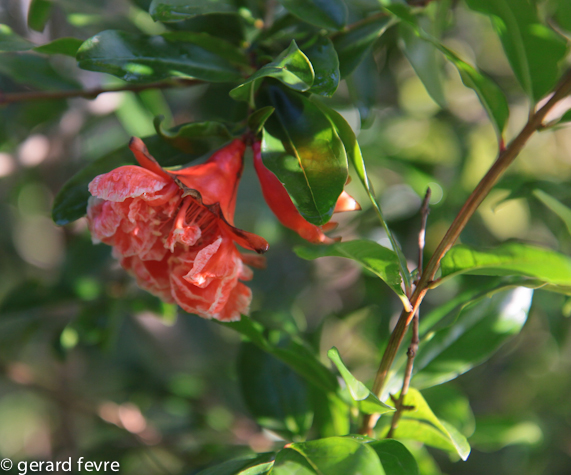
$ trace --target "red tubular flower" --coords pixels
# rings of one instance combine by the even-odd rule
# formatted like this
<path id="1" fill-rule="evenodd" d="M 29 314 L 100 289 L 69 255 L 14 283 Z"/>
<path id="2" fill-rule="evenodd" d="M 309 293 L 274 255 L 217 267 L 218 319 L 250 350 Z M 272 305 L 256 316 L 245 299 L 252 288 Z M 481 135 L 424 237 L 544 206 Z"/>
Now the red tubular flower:
<path id="1" fill-rule="evenodd" d="M 265 167 L 262 160 L 261 153 L 261 142 L 256 142 L 252 145 L 254 154 L 254 164 L 261 186 L 263 195 L 268 205 L 282 224 L 298 233 L 303 238 L 315 244 L 330 244 L 340 239 L 332 239 L 325 235 L 323 231 L 327 231 L 335 228 L 338 224 L 330 222 L 321 227 L 315 225 L 310 223 L 303 218 L 293 203 L 285 188 L 275 174 Z M 338 200 L 335 207 L 334 212 L 359 210 L 360 206 L 350 195 L 343 191 Z"/>
<path id="2" fill-rule="evenodd" d="M 139 138 L 132 138 L 130 147 L 141 166 L 124 166 L 97 177 L 89 184 L 90 197 L 87 215 L 94 242 L 103 242 L 112 246 L 114 256 L 119 259 L 122 266 L 136 277 L 138 285 L 168 302 L 176 302 L 187 312 L 224 321 L 239 320 L 241 314 L 248 314 L 251 297 L 251 290 L 238 280 L 250 280 L 253 272 L 243 263 L 260 264 L 260 260 L 250 255 L 241 255 L 233 242 L 262 254 L 269 248 L 267 242 L 259 236 L 234 228 L 233 221 L 237 189 L 243 165 L 244 142 L 236 140 L 214 154 L 203 164 L 172 171 L 163 170 Z"/>

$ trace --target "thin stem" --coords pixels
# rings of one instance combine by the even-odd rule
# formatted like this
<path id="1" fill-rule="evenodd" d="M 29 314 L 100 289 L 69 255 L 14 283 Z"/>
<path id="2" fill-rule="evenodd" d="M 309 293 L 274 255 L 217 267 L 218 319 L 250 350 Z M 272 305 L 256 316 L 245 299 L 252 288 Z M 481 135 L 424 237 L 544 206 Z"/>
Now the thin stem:
<path id="1" fill-rule="evenodd" d="M 0 105 L 15 103 L 20 102 L 63 99 L 79 97 L 90 99 L 95 99 L 98 95 L 109 92 L 119 92 L 124 91 L 139 92 L 150 89 L 163 89 L 185 87 L 204 84 L 203 81 L 192 79 L 173 79 L 173 80 L 150 83 L 146 84 L 126 85 L 113 88 L 97 88 L 85 90 L 45 91 L 40 91 L 13 93 L 4 93 L 0 90 Z"/>
<path id="2" fill-rule="evenodd" d="M 418 268 L 419 278 L 422 274 L 423 270 L 423 256 L 425 244 L 426 228 L 428 216 L 430 212 L 429 205 L 430 200 L 431 196 L 431 189 L 428 187 L 423 201 L 421 207 L 420 214 L 421 212 L 421 226 L 419 231 L 418 242 L 419 251 L 418 262 Z"/>
<path id="3" fill-rule="evenodd" d="M 402 341 L 407 328 L 421 303 L 433 280 L 439 267 L 441 260 L 457 239 L 471 217 L 499 179 L 515 159 L 531 136 L 540 129 L 547 114 L 559 101 L 571 93 L 571 69 L 564 76 L 550 99 L 541 108 L 531 115 L 528 121 L 515 139 L 504 149 L 500 148 L 500 152 L 498 158 L 471 194 L 461 209 L 429 261 L 410 300 L 413 307 L 411 312 L 403 311 L 390 337 L 375 378 L 373 392 L 380 397 L 389 371 Z M 370 434 L 378 418 L 370 415 L 365 415 L 361 432 Z"/>

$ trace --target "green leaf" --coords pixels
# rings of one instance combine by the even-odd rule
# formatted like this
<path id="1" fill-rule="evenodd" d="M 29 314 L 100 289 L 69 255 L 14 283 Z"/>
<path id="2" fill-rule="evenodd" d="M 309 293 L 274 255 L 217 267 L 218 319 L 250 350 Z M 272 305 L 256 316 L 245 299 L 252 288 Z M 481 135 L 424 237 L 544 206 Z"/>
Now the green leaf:
<path id="1" fill-rule="evenodd" d="M 412 383 L 416 388 L 423 388 L 441 384 L 457 377 L 489 358 L 503 343 L 521 330 L 526 321 L 532 300 L 533 290 L 523 287 L 514 289 L 504 290 L 490 297 L 485 296 L 474 301 L 464 308 L 452 326 L 439 330 L 423 339 L 419 347 L 415 361 Z"/>
<path id="2" fill-rule="evenodd" d="M 519 445 L 536 446 L 543 441 L 544 438 L 542 429 L 536 422 L 523 420 L 519 418 L 492 416 L 483 416 L 476 419 L 476 430 L 474 434 L 470 439 L 471 443 L 481 451 L 497 451 L 507 446 L 514 445 Z"/>
<path id="3" fill-rule="evenodd" d="M 8 53 L 2 55 L 0 63 L 0 73 L 12 78 L 16 82 L 35 87 L 41 90 L 68 90 L 81 89 L 81 85 L 71 77 L 65 76 L 55 69 L 48 58 L 33 54 L 12 54 Z"/>
<path id="4" fill-rule="evenodd" d="M 566 0 L 557 0 L 555 3 L 555 7 L 554 18 L 558 25 L 562 28 L 568 32 L 571 32 L 571 4 Z"/>
<path id="5" fill-rule="evenodd" d="M 312 430 L 316 431 L 319 437 L 327 437 L 339 435 L 344 435 L 350 433 L 350 414 L 351 406 L 334 394 L 319 390 L 315 390 L 311 392 L 313 400 L 314 418 Z"/>
<path id="6" fill-rule="evenodd" d="M 255 135 L 259 134 L 262 130 L 264 125 L 268 118 L 272 115 L 276 108 L 269 106 L 266 107 L 263 107 L 255 111 L 249 116 L 248 121 L 248 127 Z"/>
<path id="7" fill-rule="evenodd" d="M 208 153 L 208 151 L 220 146 L 229 141 L 233 138 L 225 125 L 219 122 L 211 121 L 190 123 L 181 125 L 172 130 L 167 130 L 162 127 L 161 123 L 163 118 L 160 116 L 155 118 L 154 124 L 157 134 L 164 140 L 183 152 L 195 155 L 202 155 Z"/>
<path id="8" fill-rule="evenodd" d="M 27 23 L 30 29 L 40 32 L 43 31 L 47 22 L 50 18 L 53 6 L 53 2 L 49 0 L 32 0 L 28 12 Z"/>
<path id="9" fill-rule="evenodd" d="M 317 475 L 317 473 L 308 460 L 300 453 L 290 448 L 286 448 L 277 453 L 274 464 L 270 475 Z"/>
<path id="10" fill-rule="evenodd" d="M 232 13 L 237 11 L 231 1 L 225 0 L 153 0 L 149 8 L 149 12 L 155 21 L 170 22 L 182 21 L 197 16 L 218 13 Z"/>
<path id="11" fill-rule="evenodd" d="M 404 405 L 415 407 L 411 410 L 407 410 L 403 412 L 398 426 L 394 432 L 394 438 L 415 440 L 446 451 L 456 453 L 464 460 L 468 458 L 470 451 L 470 447 L 465 437 L 450 425 L 438 419 L 428 405 L 419 391 L 414 388 L 410 388 L 404 398 Z M 376 429 L 379 437 L 384 437 L 390 428 L 390 421 L 381 418 Z"/>
<path id="12" fill-rule="evenodd" d="M 278 0 L 288 11 L 303 21 L 319 27 L 328 29 L 339 30 L 345 26 L 347 19 L 347 8 L 343 0 Z"/>
<path id="13" fill-rule="evenodd" d="M 0 24 L 0 52 L 8 52 L 25 51 L 30 49 L 34 47 L 34 44 L 25 39 L 13 32 L 13 31 L 9 26 L 4 24 Z"/>
<path id="14" fill-rule="evenodd" d="M 363 157 L 355 134 L 345 119 L 337 112 L 318 103 L 317 104 L 321 110 L 325 112 L 334 125 L 337 132 L 342 141 L 348 157 L 354 167 L 361 182 L 364 187 L 381 223 L 391 242 L 391 244 L 398 257 L 398 264 L 400 269 L 400 273 L 405 285 L 405 289 L 411 289 L 412 286 L 410 274 L 408 270 L 406 257 L 405 256 L 385 221 L 381 209 L 374 196 L 372 188 L 367 173 Z M 402 301 L 406 309 L 411 308 L 408 299 Z M 397 290 L 393 289 L 399 294 Z"/>
<path id="15" fill-rule="evenodd" d="M 317 473 L 331 475 L 385 475 L 379 459 L 374 450 L 369 446 L 351 438 L 335 437 L 322 439 L 301 443 L 294 443 L 288 447 L 298 452 L 306 458 Z"/>
<path id="16" fill-rule="evenodd" d="M 243 396 L 247 407 L 260 425 L 279 434 L 289 440 L 302 440 L 312 425 L 313 411 L 311 407 L 306 383 L 286 364 L 260 349 L 252 343 L 243 343 L 238 358 L 238 375 Z"/>
<path id="17" fill-rule="evenodd" d="M 555 85 L 559 77 L 560 72 L 558 64 L 565 56 L 567 52 L 567 43 L 564 38 L 539 20 L 537 8 L 534 2 L 515 0 L 466 0 L 467 5 L 472 9 L 491 17 L 492 23 L 501 40 L 505 53 L 518 80 L 527 94 L 536 102 L 548 93 Z"/>
<path id="18" fill-rule="evenodd" d="M 312 65 L 315 76 L 314 80 L 309 92 L 328 97 L 332 96 L 336 91 L 340 81 L 339 64 L 339 60 L 333 44 L 329 38 L 322 36 L 316 36 L 302 46 L 303 51 Z"/>
<path id="19" fill-rule="evenodd" d="M 348 388 L 352 398 L 357 404 L 361 412 L 368 414 L 381 414 L 394 411 L 394 408 L 382 402 L 360 381 L 355 378 L 345 366 L 336 347 L 332 347 L 328 352 L 328 356 L 338 369 Z"/>
<path id="20" fill-rule="evenodd" d="M 547 207 L 557 215 L 564 223 L 569 233 L 571 234 L 571 209 L 566 206 L 556 199 L 552 197 L 540 189 L 535 189 L 533 193 L 537 199 L 538 199 Z"/>
<path id="21" fill-rule="evenodd" d="M 78 51 L 77 58 L 79 66 L 84 69 L 112 74 L 128 82 L 148 82 L 176 77 L 193 78 L 214 82 L 240 81 L 242 76 L 240 71 L 227 60 L 216 54 L 192 43 L 170 42 L 161 36 L 150 36 L 137 35 L 115 30 L 106 30 L 85 41 Z"/>
<path id="22" fill-rule="evenodd" d="M 366 444 L 373 449 L 377 454 L 380 460 L 386 475 L 418 475 L 419 471 L 415 458 L 403 444 L 393 439 L 387 439 L 383 440 L 376 440 Z"/>
<path id="23" fill-rule="evenodd" d="M 433 411 L 441 420 L 443 419 L 450 423 L 460 431 L 464 436 L 469 437 L 474 433 L 475 427 L 475 418 L 468 399 L 454 384 L 443 384 L 426 389 L 422 391 L 423 396 Z"/>
<path id="24" fill-rule="evenodd" d="M 274 453 L 263 453 L 253 457 L 236 459 L 227 461 L 221 464 L 210 467 L 199 472 L 197 475 L 236 475 L 248 473 L 247 470 L 254 467 L 261 465 L 269 464 L 274 457 Z M 249 471 L 249 475 L 253 475 L 253 473 Z M 260 474 L 264 472 L 256 472 Z"/>
<path id="25" fill-rule="evenodd" d="M 444 257 L 441 262 L 442 280 L 461 274 L 498 276 L 507 275 L 521 275 L 535 278 L 549 284 L 567 286 L 571 285 L 571 259 L 567 256 L 545 248 L 514 242 L 509 242 L 488 250 L 478 250 L 465 245 L 454 246 Z"/>
<path id="26" fill-rule="evenodd" d="M 298 47 L 294 40 L 292 40 L 289 47 L 277 56 L 275 60 L 261 68 L 240 85 L 230 91 L 230 96 L 236 100 L 242 100 L 248 102 L 252 102 L 254 92 L 260 84 L 258 80 L 264 77 L 271 77 L 278 80 L 290 88 L 301 92 L 306 91 L 312 86 L 314 79 L 314 73 L 313 68 L 307 57 Z"/>
<path id="27" fill-rule="evenodd" d="M 386 30 L 392 21 L 391 15 L 387 15 L 367 22 L 358 27 L 339 34 L 335 36 L 333 43 L 338 55 L 339 63 L 340 77 L 344 78 L 351 74 L 370 50 L 373 44 Z"/>
<path id="28" fill-rule="evenodd" d="M 309 222 L 316 225 L 323 225 L 331 218 L 336 202 L 344 187 L 347 177 L 347 158 L 343 144 L 327 116 L 314 104 L 302 95 L 275 83 L 262 88 L 258 96 L 259 106 L 272 106 L 276 110 L 268 119 L 264 127 L 262 143 L 262 156 L 264 163 L 282 182 L 300 213 Z"/>
<path id="29" fill-rule="evenodd" d="M 329 256 L 348 258 L 357 262 L 383 280 L 397 295 L 401 300 L 406 310 L 411 311 L 412 307 L 401 286 L 402 282 L 399 270 L 399 261 L 398 257 L 394 251 L 384 247 L 373 241 L 363 240 L 353 240 L 349 241 L 336 243 L 329 246 L 297 247 L 295 249 L 296 254 L 303 259 L 312 260 L 320 257 Z"/>
<path id="30" fill-rule="evenodd" d="M 56 39 L 52 42 L 33 48 L 37 52 L 47 54 L 61 54 L 73 57 L 75 58 L 77 54 L 79 47 L 83 44 L 83 40 L 78 39 L 70 37 Z"/>

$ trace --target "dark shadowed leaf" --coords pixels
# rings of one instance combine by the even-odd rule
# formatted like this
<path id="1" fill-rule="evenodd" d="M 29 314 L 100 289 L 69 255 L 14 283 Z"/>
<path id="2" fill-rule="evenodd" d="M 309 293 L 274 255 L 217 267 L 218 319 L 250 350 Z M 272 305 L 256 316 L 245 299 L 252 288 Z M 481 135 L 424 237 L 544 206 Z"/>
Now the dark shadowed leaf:
<path id="1" fill-rule="evenodd" d="M 519 445 L 536 446 L 542 442 L 544 438 L 543 431 L 536 421 L 528 420 L 522 420 L 522 417 L 496 416 L 483 416 L 476 419 L 477 428 L 470 441 L 475 447 L 484 452 L 491 451 L 496 451 L 511 445 Z"/>
<path id="2" fill-rule="evenodd" d="M 471 9 L 490 16 L 494 27 L 501 39 L 504 50 L 516 77 L 525 91 L 534 101 L 538 101 L 552 89 L 559 77 L 559 63 L 567 53 L 567 41 L 560 35 L 539 20 L 536 3 L 517 0 L 467 0 L 467 4 Z"/>
<path id="3" fill-rule="evenodd" d="M 248 125 L 249 129 L 257 135 L 261 132 L 266 121 L 273 113 L 275 110 L 275 108 L 268 106 L 257 110 L 250 115 L 248 119 Z"/>
<path id="4" fill-rule="evenodd" d="M 341 29 L 345 24 L 347 20 L 347 8 L 343 0 L 278 0 L 289 12 L 306 22 L 319 27 L 337 30 Z"/>
<path id="5" fill-rule="evenodd" d="M 195 78 L 213 82 L 239 81 L 242 77 L 241 72 L 226 59 L 198 45 L 184 42 L 170 42 L 162 36 L 150 36 L 137 35 L 115 30 L 106 30 L 85 41 L 78 51 L 77 58 L 79 66 L 84 69 L 112 74 L 130 82 L 148 82 L 176 77 Z"/>
<path id="6" fill-rule="evenodd" d="M 298 452 L 306 458 L 319 474 L 336 475 L 384 475 L 385 472 L 375 451 L 369 446 L 351 438 L 333 437 L 302 443 L 295 443 L 290 445 L 290 448 Z"/>
<path id="7" fill-rule="evenodd" d="M 155 118 L 154 125 L 158 135 L 164 140 L 177 149 L 195 156 L 205 154 L 212 149 L 221 146 L 233 138 L 226 126 L 222 123 L 213 121 L 203 122 L 196 122 L 181 125 L 172 130 L 167 130 L 163 128 L 161 123 L 163 119 L 161 116 Z"/>
<path id="8" fill-rule="evenodd" d="M 0 24 L 0 52 L 8 52 L 25 51 L 30 49 L 34 47 L 34 44 L 23 38 L 15 33 L 9 26 L 4 24 Z"/>
<path id="9" fill-rule="evenodd" d="M 316 105 L 300 94 L 274 83 L 260 90 L 257 101 L 259 106 L 273 106 L 276 110 L 268 119 L 264 127 L 262 146 L 262 155 L 264 163 L 280 180 L 285 186 L 295 205 L 306 220 L 317 225 L 322 225 L 331 218 L 336 202 L 344 187 L 347 176 L 347 158 L 343 144 L 329 119 Z"/>
<path id="10" fill-rule="evenodd" d="M 532 192 L 543 204 L 557 215 L 564 223 L 569 233 L 571 234 L 571 209 L 566 206 L 562 203 L 538 188 Z"/>
<path id="11" fill-rule="evenodd" d="M 384 440 L 378 440 L 370 442 L 367 445 L 373 449 L 377 454 L 385 471 L 386 475 L 418 475 L 418 467 L 415 458 L 403 444 L 393 439 L 386 439 Z"/>
<path id="12" fill-rule="evenodd" d="M 313 415 L 307 385 L 289 366 L 251 343 L 243 343 L 238 358 L 238 375 L 242 392 L 246 405 L 258 423 L 262 426 L 277 433 L 288 440 L 303 440 L 312 423 Z"/>
<path id="13" fill-rule="evenodd" d="M 401 286 L 402 282 L 400 274 L 398 257 L 395 252 L 390 249 L 384 247 L 373 241 L 363 240 L 348 241 L 336 243 L 329 246 L 299 247 L 295 248 L 295 252 L 299 257 L 312 260 L 321 257 L 328 256 L 348 258 L 357 262 L 370 271 L 382 279 L 396 293 L 403 303 L 404 307 L 408 310 L 413 309 Z"/>
<path id="14" fill-rule="evenodd" d="M 290 88 L 299 91 L 306 91 L 312 86 L 314 79 L 314 73 L 313 68 L 307 57 L 298 47 L 293 39 L 289 47 L 285 50 L 273 61 L 265 65 L 248 78 L 244 83 L 230 91 L 230 95 L 233 99 L 253 102 L 253 94 L 259 85 L 262 77 L 271 77 L 278 80 Z"/>
<path id="15" fill-rule="evenodd" d="M 234 12 L 237 10 L 231 1 L 226 0 L 153 0 L 149 8 L 149 12 L 155 21 L 169 22 L 182 21 L 197 16 L 218 13 L 229 13 Z"/>
<path id="16" fill-rule="evenodd" d="M 36 52 L 47 54 L 61 54 L 73 57 L 75 58 L 79 47 L 83 44 L 83 40 L 78 39 L 70 37 L 64 38 L 59 38 L 51 42 L 34 48 Z"/>
<path id="17" fill-rule="evenodd" d="M 47 22 L 50 18 L 52 10 L 54 3 L 50 0 L 32 0 L 29 7 L 27 21 L 29 28 L 36 31 L 41 32 L 43 31 Z"/>
<path id="18" fill-rule="evenodd" d="M 338 55 L 339 61 L 339 67 L 341 78 L 344 78 L 353 72 L 358 65 L 369 51 L 373 44 L 387 28 L 391 23 L 392 18 L 389 14 L 383 17 L 377 18 L 349 31 L 341 33 L 334 38 L 333 43 Z"/>
<path id="19" fill-rule="evenodd" d="M 49 58 L 34 54 L 17 54 L 3 54 L 0 63 L 0 73 L 9 77 L 15 81 L 15 82 L 35 87 L 41 90 L 68 90 L 81 89 L 81 85 L 68 75 L 64 76 L 57 70 L 52 65 Z"/>
<path id="20" fill-rule="evenodd" d="M 309 92 L 329 97 L 333 95 L 337 88 L 340 80 L 339 65 L 337 54 L 331 40 L 323 36 L 316 36 L 307 43 L 302 46 L 303 51 L 313 66 L 315 77 Z"/>
<path id="21" fill-rule="evenodd" d="M 345 366 L 336 347 L 332 347 L 328 352 L 328 356 L 338 369 L 349 390 L 351 396 L 356 403 L 361 412 L 368 414 L 381 414 L 394 411 L 394 408 L 382 402 L 360 381 L 355 378 Z"/>

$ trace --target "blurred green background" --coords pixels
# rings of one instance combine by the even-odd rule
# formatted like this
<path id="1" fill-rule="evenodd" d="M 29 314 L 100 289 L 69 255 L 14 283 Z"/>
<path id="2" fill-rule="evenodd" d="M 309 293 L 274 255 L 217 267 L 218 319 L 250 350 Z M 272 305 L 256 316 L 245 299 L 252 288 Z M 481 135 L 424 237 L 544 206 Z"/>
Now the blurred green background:
<path id="1" fill-rule="evenodd" d="M 164 114 L 168 126 L 197 120 L 242 120 L 247 110 L 227 97 L 228 85 L 216 85 L 177 89 L 108 93 L 94 99 L 45 100 L 0 106 L 0 456 L 16 461 L 65 458 L 120 461 L 122 473 L 155 474 L 191 474 L 213 462 L 251 451 L 264 452 L 283 445 L 274 435 L 261 429 L 250 416 L 240 393 L 236 365 L 240 337 L 227 328 L 180 311 L 141 291 L 118 265 L 105 245 L 92 245 L 84 218 L 62 228 L 53 224 L 50 215 L 54 196 L 68 179 L 87 164 L 127 144 L 130 137 L 154 135 L 153 117 Z M 357 132 L 376 192 L 391 227 L 415 269 L 420 202 L 428 185 L 433 189 L 425 253 L 429 257 L 461 205 L 496 156 L 496 135 L 473 91 L 464 87 L 456 70 L 446 65 L 442 70 L 442 89 L 447 108 L 435 103 L 396 44 L 397 36 L 390 30 L 377 42 L 373 53 L 327 103 L 341 112 Z M 570 474 L 571 459 L 571 299 L 538 290 L 525 329 L 483 365 L 449 383 L 423 392 L 436 414 L 457 424 L 474 447 L 467 462 L 456 462 L 441 452 L 417 448 L 422 474 Z M 390 328 L 398 316 L 400 301 L 377 279 L 361 271 L 353 262 L 330 257 L 306 263 L 291 251 L 302 239 L 279 224 L 264 203 L 249 155 L 239 191 L 236 224 L 269 240 L 268 269 L 256 272 L 252 284 L 254 317 L 268 326 L 306 335 L 319 351 L 327 365 L 326 350 L 336 345 L 356 376 L 365 381 L 372 379 Z M 463 243 L 484 246 L 515 238 L 571 253 L 571 238 L 562 222 L 530 193 L 538 187 L 571 206 L 571 132 L 562 128 L 535 134 L 505 178 L 488 197 L 462 235 Z M 164 31 L 146 12 L 149 1 L 108 0 L 56 1 L 51 22 L 42 34 L 26 27 L 27 0 L 0 0 L 0 22 L 37 44 L 68 36 L 85 39 L 108 27 L 153 34 Z M 513 137 L 526 121 L 529 106 L 512 73 L 488 19 L 470 12 L 459 2 L 444 42 L 492 76 L 508 95 L 512 108 L 507 138 Z M 13 53 L 0 57 L 0 93 L 120 86 L 119 79 L 78 69 L 72 57 Z M 339 217 L 340 227 L 334 234 L 347 239 L 362 237 L 389 244 L 355 179 L 347 188 L 365 209 Z M 423 312 L 447 300 L 479 277 L 451 281 L 427 295 Z M 226 34 L 241 35 L 239 21 Z M 361 1 L 363 10 L 375 2 Z"/>

